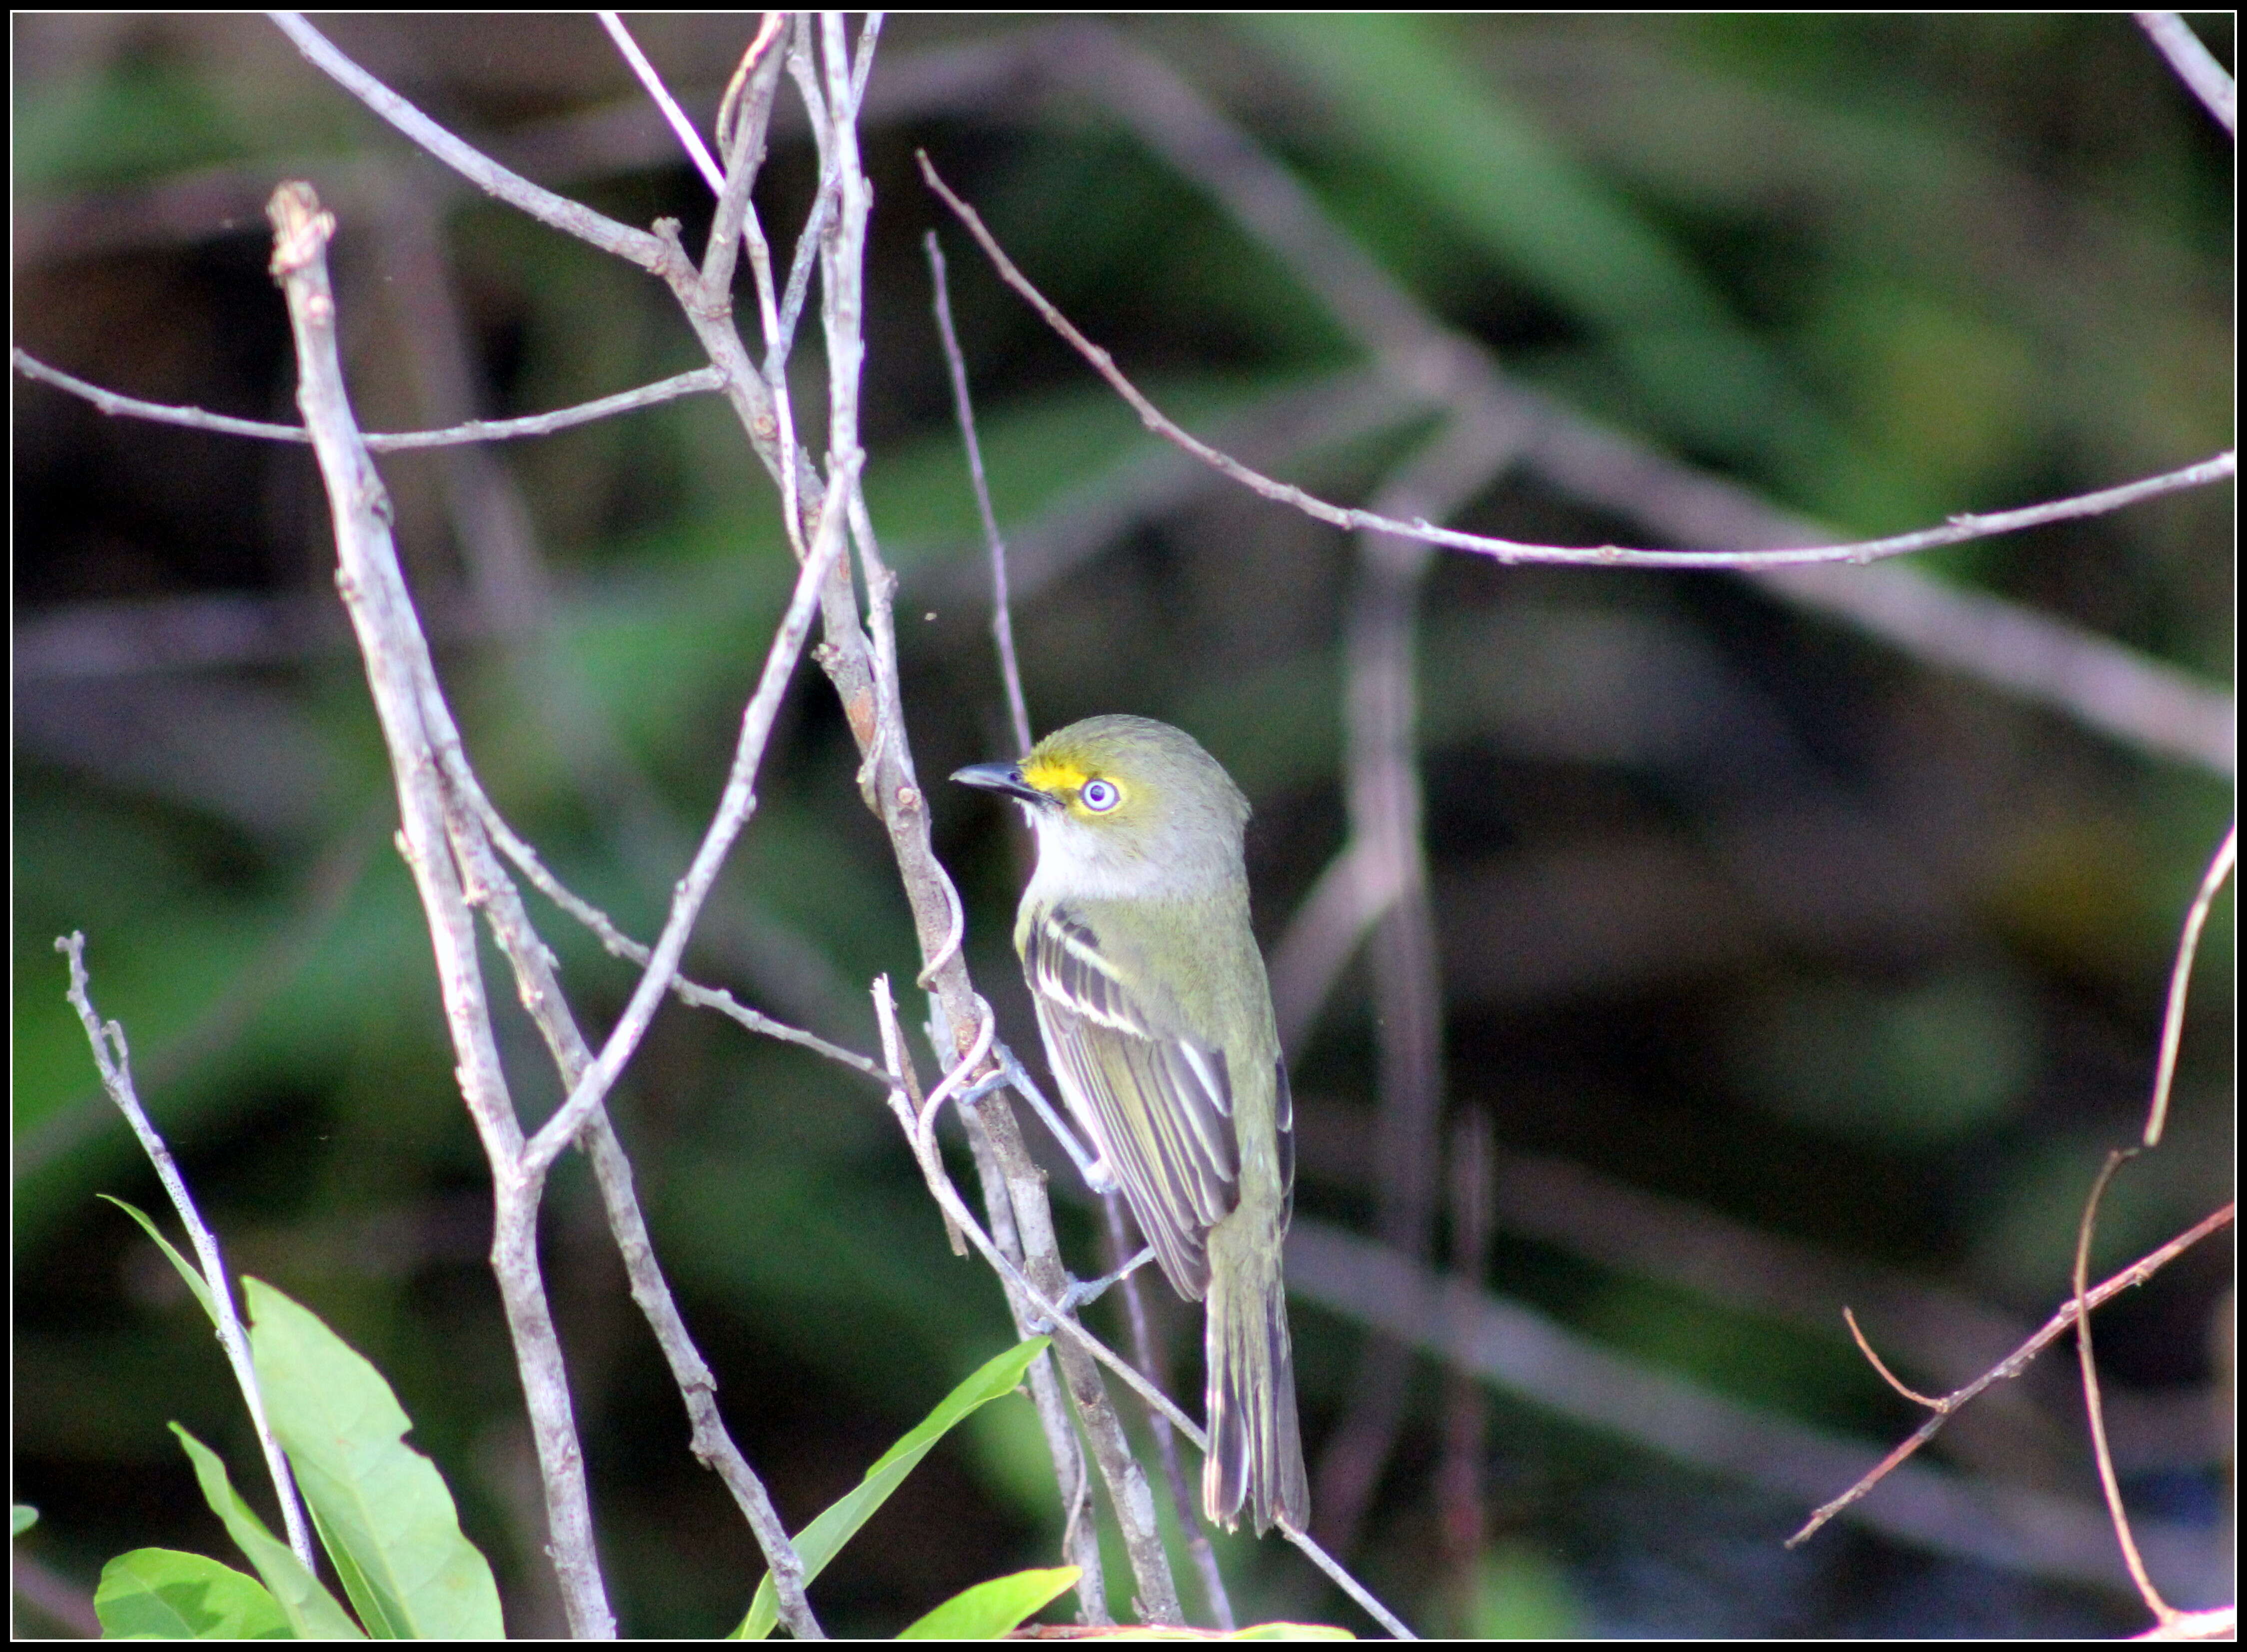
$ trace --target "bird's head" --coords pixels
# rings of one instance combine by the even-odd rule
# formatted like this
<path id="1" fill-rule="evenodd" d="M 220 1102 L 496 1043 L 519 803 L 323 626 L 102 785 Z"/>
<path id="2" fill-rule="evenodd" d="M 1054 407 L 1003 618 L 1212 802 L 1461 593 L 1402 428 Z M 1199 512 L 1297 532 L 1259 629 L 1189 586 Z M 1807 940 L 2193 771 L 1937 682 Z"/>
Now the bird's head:
<path id="1" fill-rule="evenodd" d="M 1079 721 L 1049 734 L 1018 761 L 976 764 L 955 772 L 953 781 L 1009 796 L 1021 803 L 1038 835 L 1042 877 L 1064 870 L 1084 892 L 1136 892 L 1151 876 L 1178 890 L 1241 876 L 1241 835 L 1250 808 L 1222 767 L 1186 733 L 1161 722 L 1130 715 L 1104 715 Z M 1105 888 L 1121 882 L 1131 890 Z"/>

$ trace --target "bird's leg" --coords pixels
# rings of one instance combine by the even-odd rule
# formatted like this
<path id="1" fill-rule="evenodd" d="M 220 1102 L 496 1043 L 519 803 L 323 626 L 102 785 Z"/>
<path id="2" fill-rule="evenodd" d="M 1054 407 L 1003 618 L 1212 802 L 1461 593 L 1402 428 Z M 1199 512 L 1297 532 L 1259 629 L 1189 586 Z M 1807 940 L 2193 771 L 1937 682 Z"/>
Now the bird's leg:
<path id="1" fill-rule="evenodd" d="M 1005 1045 L 994 1042 L 993 1053 L 1000 1062 L 999 1070 L 963 1091 L 958 1098 L 962 1104 L 972 1104 L 999 1088 L 1011 1086 L 1025 1097 L 1049 1129 L 1095 1195 L 1105 1196 L 1118 1185 L 1103 1158 L 1089 1153 L 1048 1101 L 1023 1067 Z"/>
<path id="2" fill-rule="evenodd" d="M 1074 1315 L 1077 1310 L 1096 1300 L 1113 1286 L 1151 1259 L 1155 1253 L 1149 1246 L 1113 1273 L 1089 1281 L 1072 1281 L 1055 1304 L 1063 1314 Z M 1038 1335 L 1052 1329 L 1050 1324 L 1035 1323 L 1027 1328 Z"/>

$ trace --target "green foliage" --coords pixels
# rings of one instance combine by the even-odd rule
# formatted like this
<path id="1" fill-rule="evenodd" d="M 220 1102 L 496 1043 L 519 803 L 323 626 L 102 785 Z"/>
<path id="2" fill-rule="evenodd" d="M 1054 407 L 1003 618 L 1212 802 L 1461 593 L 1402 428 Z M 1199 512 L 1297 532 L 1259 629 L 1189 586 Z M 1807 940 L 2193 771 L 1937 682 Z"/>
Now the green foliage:
<path id="1" fill-rule="evenodd" d="M 794 1539 L 809 1585 L 951 1428 L 980 1408 L 1015 1390 L 1033 1361 L 1042 1355 L 1051 1339 L 1035 1336 L 994 1357 L 953 1389 L 920 1423 L 902 1438 L 868 1470 L 861 1484 L 813 1519 Z M 767 1637 L 778 1622 L 776 1592 L 768 1576 L 759 1586 L 748 1613 L 728 1638 L 755 1640 Z"/>
<path id="2" fill-rule="evenodd" d="M 269 1414 L 355 1608 L 378 1638 L 502 1639 L 499 1599 L 488 1565 L 461 1533 L 453 1500 L 434 1464 L 402 1442 L 410 1423 L 379 1374 L 311 1314 L 261 1280 L 244 1280 L 252 1319 L 251 1348 Z"/>
<path id="3" fill-rule="evenodd" d="M 946 1640 L 994 1639 L 1007 1635 L 1027 1619 L 1076 1585 L 1082 1568 L 1069 1567 L 1028 1570 L 972 1586 L 919 1618 L 899 1633 L 899 1640 Z"/>
<path id="4" fill-rule="evenodd" d="M 94 1612 L 101 1620 L 101 1639 L 107 1641 L 292 1641 L 297 1637 L 265 1584 L 203 1556 L 180 1553 L 177 1548 L 137 1548 L 129 1555 L 120 1555 L 101 1569 L 101 1583 L 94 1591 Z"/>
<path id="5" fill-rule="evenodd" d="M 154 1242 L 215 1326 L 220 1321 L 215 1302 L 199 1268 L 190 1262 L 167 1240 L 150 1217 L 129 1203 L 106 1194 L 98 1196 L 125 1212 Z"/>
<path id="6" fill-rule="evenodd" d="M 207 1502 L 263 1580 L 294 1638 L 363 1639 L 366 1635 L 283 1541 L 274 1537 L 256 1512 L 235 1492 L 222 1460 L 175 1423 L 172 1427 L 189 1457 Z"/>
<path id="7" fill-rule="evenodd" d="M 201 1555 L 160 1548 L 144 1548 L 117 1557 L 104 1567 L 93 1601 L 106 1639 L 146 1638 L 230 1640 L 297 1638 L 286 1614 L 270 1592 L 255 1579 Z"/>

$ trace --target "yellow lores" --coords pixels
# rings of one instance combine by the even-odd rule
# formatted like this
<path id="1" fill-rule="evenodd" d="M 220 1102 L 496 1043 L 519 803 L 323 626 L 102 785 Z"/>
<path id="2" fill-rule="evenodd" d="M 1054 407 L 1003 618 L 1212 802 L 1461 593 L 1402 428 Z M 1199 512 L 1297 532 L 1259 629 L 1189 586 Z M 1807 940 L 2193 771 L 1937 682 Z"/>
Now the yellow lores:
<path id="1" fill-rule="evenodd" d="M 1113 714 L 1080 721 L 1049 735 L 1018 763 L 975 764 L 952 778 L 1017 799 L 1035 829 L 1040 858 L 1021 905 L 1015 936 L 1053 1072 L 1070 1110 L 1118 1184 L 1172 1287 L 1186 1300 L 1205 1300 L 1206 1422 L 1211 1438 L 1202 1487 L 1206 1516 L 1231 1530 L 1246 1507 L 1260 1534 L 1278 1519 L 1301 1529 L 1308 1515 L 1281 1261 L 1293 1178 L 1292 1104 L 1264 967 L 1251 930 L 1241 839 L 1249 805 L 1221 767 L 1184 732 L 1151 720 Z"/>

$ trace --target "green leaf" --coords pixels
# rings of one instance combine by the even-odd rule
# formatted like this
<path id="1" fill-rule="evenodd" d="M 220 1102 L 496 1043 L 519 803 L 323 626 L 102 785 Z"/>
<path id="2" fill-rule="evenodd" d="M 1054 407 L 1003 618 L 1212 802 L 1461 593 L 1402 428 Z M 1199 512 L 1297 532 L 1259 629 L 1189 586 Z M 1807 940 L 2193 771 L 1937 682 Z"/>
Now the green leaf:
<path id="1" fill-rule="evenodd" d="M 133 1551 L 112 1560 L 104 1567 L 92 1601 L 106 1639 L 141 1638 L 233 1640 L 293 1638 L 288 1618 L 275 1598 L 258 1580 L 206 1556 L 153 1546 Z"/>
<path id="2" fill-rule="evenodd" d="M 947 1430 L 980 1407 L 1015 1389 L 1029 1366 L 1049 1345 L 1050 1338 L 1035 1336 L 995 1356 L 953 1389 L 929 1415 L 869 1469 L 861 1485 L 822 1512 L 794 1539 L 809 1584 L 875 1512 Z M 762 1640 L 777 1624 L 777 1595 L 769 1574 L 759 1585 L 749 1610 L 729 1638 Z"/>
<path id="3" fill-rule="evenodd" d="M 1082 1573 L 1081 1567 L 1072 1567 L 1028 1570 L 974 1585 L 932 1609 L 900 1633 L 899 1640 L 994 1639 L 1007 1634 L 1076 1584 Z"/>
<path id="4" fill-rule="evenodd" d="M 11 1505 L 11 1537 L 19 1536 L 30 1529 L 37 1523 L 38 1517 L 38 1510 L 31 1505 L 17 1504 Z"/>
<path id="5" fill-rule="evenodd" d="M 297 1638 L 364 1639 L 365 1635 L 284 1543 L 273 1537 L 264 1524 L 233 1489 L 222 1460 L 176 1423 L 169 1424 L 188 1454 L 208 1503 L 256 1568 Z"/>
<path id="6" fill-rule="evenodd" d="M 1349 1641 L 1357 1638 L 1348 1630 L 1335 1626 L 1279 1621 L 1247 1627 L 1223 1638 L 1236 1641 L 1292 1641 L 1307 1640 Z"/>
<path id="7" fill-rule="evenodd" d="M 488 1563 L 460 1531 L 455 1505 L 435 1465 L 402 1441 L 411 1423 L 379 1372 L 310 1312 L 262 1280 L 243 1280 L 253 1321 L 251 1348 L 274 1430 L 286 1450 L 344 1586 L 372 1635 L 379 1638 L 495 1639 L 504 1636 L 499 1598 Z"/>
<path id="8" fill-rule="evenodd" d="M 187 1259 L 161 1233 L 152 1218 L 129 1203 L 105 1193 L 96 1195 L 123 1211 L 141 1226 L 174 1266 L 215 1327 L 219 1323 L 211 1291 L 199 1269 Z"/>

